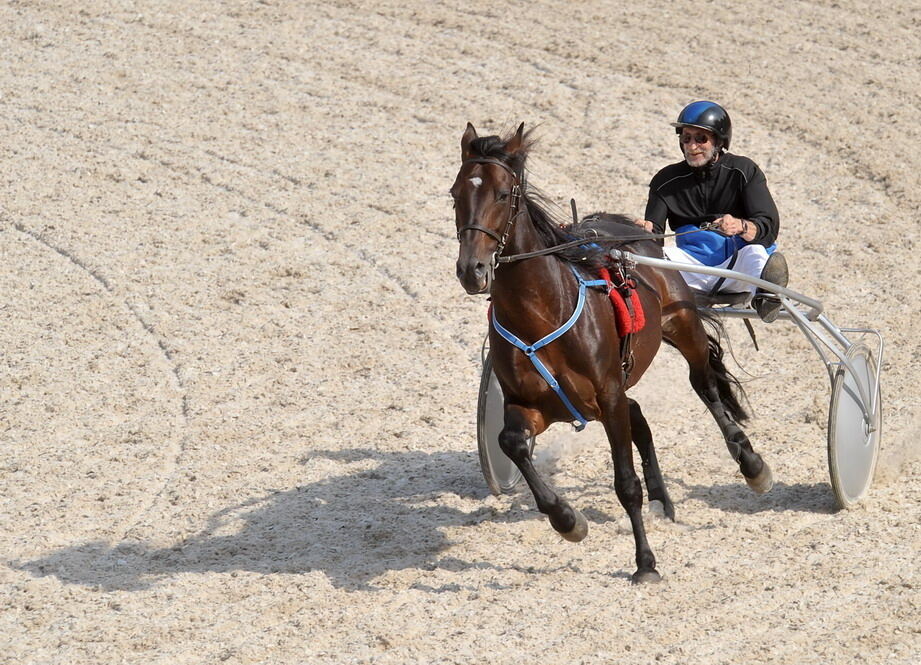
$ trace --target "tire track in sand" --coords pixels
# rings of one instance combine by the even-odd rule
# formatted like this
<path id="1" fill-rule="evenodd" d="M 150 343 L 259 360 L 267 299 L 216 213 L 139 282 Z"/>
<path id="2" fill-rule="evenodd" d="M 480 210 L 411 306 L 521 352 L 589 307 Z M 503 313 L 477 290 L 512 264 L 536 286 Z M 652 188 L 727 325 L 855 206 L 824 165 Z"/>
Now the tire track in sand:
<path id="1" fill-rule="evenodd" d="M 74 264 L 93 279 L 113 301 L 124 307 L 138 324 L 143 332 L 143 336 L 153 341 L 159 353 L 169 364 L 172 382 L 180 394 L 179 413 L 177 427 L 181 434 L 172 438 L 166 455 L 163 455 L 161 464 L 166 476 L 160 487 L 150 499 L 133 512 L 116 531 L 118 540 L 125 540 L 162 496 L 173 481 L 180 467 L 180 462 L 187 449 L 189 438 L 189 413 L 188 396 L 177 361 L 162 338 L 144 317 L 135 305 L 119 294 L 109 279 L 73 252 L 54 243 L 44 235 L 15 220 L 12 225 L 16 230 L 33 240 L 44 248 L 53 252 Z"/>

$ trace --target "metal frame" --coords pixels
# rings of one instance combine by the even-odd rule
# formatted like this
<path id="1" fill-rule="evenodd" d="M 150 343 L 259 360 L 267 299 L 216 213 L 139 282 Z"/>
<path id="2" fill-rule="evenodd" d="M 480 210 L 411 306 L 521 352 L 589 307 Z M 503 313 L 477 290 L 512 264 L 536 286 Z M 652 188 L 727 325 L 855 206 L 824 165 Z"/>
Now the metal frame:
<path id="1" fill-rule="evenodd" d="M 700 273 L 746 282 L 778 296 L 783 309 L 778 318 L 792 321 L 799 327 L 823 361 L 832 384 L 838 369 L 842 366 L 854 376 L 859 375 L 847 355 L 854 343 L 844 333 L 875 335 L 877 341 L 875 354 L 876 372 L 873 386 L 866 386 L 858 381 L 859 399 L 868 434 L 875 431 L 874 415 L 880 407 L 878 403 L 884 344 L 879 330 L 865 328 L 839 328 L 823 314 L 823 304 L 819 301 L 782 286 L 732 270 L 702 265 L 690 264 L 644 256 L 613 248 L 609 253 L 612 258 L 623 262 L 649 266 L 667 270 Z M 758 319 L 759 315 L 751 307 L 741 308 L 729 306 L 714 306 L 710 308 L 726 318 Z M 829 357 L 828 351 L 836 357 L 837 361 Z"/>

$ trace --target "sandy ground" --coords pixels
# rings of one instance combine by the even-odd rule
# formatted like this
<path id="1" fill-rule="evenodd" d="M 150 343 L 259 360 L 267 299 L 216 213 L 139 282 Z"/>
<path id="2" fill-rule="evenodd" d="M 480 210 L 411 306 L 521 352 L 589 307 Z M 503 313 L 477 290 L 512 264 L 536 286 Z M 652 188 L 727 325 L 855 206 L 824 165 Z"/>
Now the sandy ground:
<path id="1" fill-rule="evenodd" d="M 0 259 L 0 433 L 0 663 L 189 663 L 915 663 L 921 649 L 919 425 L 919 269 L 921 18 L 915 0 L 718 3 L 480 2 L 307 3 L 264 0 L 257 2 L 9 2 L 0 7 Z M 641 214 L 650 175 L 678 155 L 670 122 L 686 102 L 714 97 L 731 109 L 737 150 L 763 166 L 779 206 L 794 288 L 822 300 L 839 326 L 875 326 L 884 334 L 884 448 L 873 492 L 853 511 L 836 512 L 824 457 L 829 378 L 812 348 L 790 324 L 758 325 L 759 353 L 734 320 L 730 335 L 756 414 L 747 432 L 774 469 L 777 484 L 770 494 L 756 497 L 741 481 L 711 420 L 691 392 L 680 357 L 664 350 L 633 396 L 645 406 L 678 515 L 677 523 L 649 518 L 650 540 L 665 579 L 659 586 L 632 588 L 633 542 L 623 527 L 606 442 L 597 424 L 578 434 L 559 424 L 538 440 L 538 467 L 590 520 L 590 536 L 578 546 L 562 541 L 539 514 L 527 490 L 492 498 L 479 472 L 474 425 L 485 300 L 465 295 L 453 276 L 456 248 L 448 189 L 459 165 L 459 140 L 467 120 L 484 133 L 539 125 L 530 180 L 563 206 L 574 196 L 582 209 Z"/>

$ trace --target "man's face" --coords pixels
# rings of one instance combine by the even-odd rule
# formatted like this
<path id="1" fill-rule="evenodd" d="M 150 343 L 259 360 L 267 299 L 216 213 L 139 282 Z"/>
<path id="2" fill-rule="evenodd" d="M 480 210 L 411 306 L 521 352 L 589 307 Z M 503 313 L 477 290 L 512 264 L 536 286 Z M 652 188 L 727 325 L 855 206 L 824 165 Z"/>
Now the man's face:
<path id="1" fill-rule="evenodd" d="M 704 129 L 693 127 L 683 127 L 680 136 L 681 148 L 688 165 L 695 168 L 705 166 L 717 155 L 716 135 L 712 132 Z"/>

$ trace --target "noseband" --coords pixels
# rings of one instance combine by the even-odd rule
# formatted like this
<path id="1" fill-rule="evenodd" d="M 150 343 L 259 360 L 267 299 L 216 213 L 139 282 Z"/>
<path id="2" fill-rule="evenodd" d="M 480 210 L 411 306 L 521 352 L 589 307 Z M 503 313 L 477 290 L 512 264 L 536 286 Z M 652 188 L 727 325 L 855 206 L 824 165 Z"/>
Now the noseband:
<path id="1" fill-rule="evenodd" d="M 469 163 L 493 164 L 502 167 L 514 177 L 514 183 L 510 195 L 509 215 L 500 233 L 477 224 L 468 224 L 457 231 L 458 242 L 463 232 L 470 230 L 482 232 L 497 241 L 497 248 L 493 254 L 491 268 L 495 268 L 499 257 L 502 253 L 520 211 L 518 209 L 521 197 L 521 178 L 511 167 L 498 159 L 487 157 L 472 157 L 463 162 L 462 167 Z"/>

